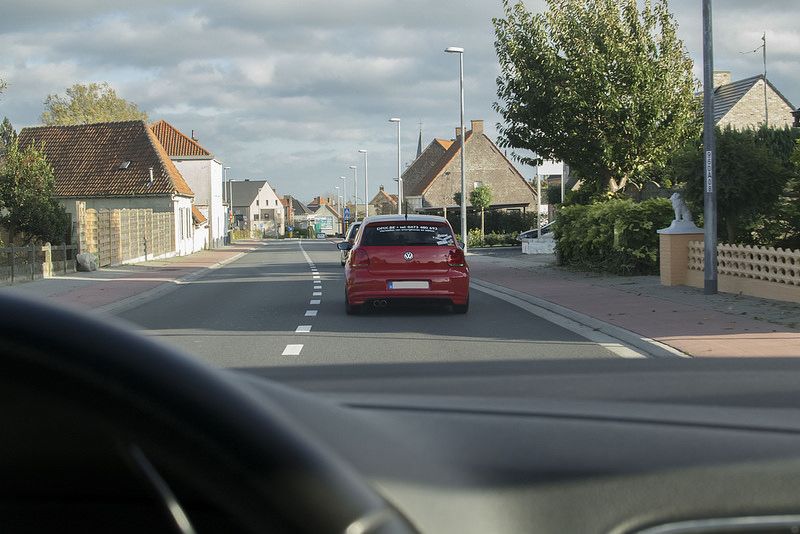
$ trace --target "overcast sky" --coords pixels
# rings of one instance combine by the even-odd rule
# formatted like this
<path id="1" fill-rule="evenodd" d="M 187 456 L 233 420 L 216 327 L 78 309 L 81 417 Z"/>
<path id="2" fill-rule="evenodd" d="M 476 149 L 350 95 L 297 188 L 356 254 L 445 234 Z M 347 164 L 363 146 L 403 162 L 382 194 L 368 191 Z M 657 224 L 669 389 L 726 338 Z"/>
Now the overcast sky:
<path id="1" fill-rule="evenodd" d="M 71 84 L 108 81 L 121 96 L 138 104 L 153 120 L 165 119 L 188 134 L 194 129 L 201 143 L 230 168 L 229 177 L 267 179 L 282 193 L 305 199 L 333 190 L 342 175 L 350 177 L 348 192 L 352 192 L 352 164 L 359 163 L 359 189 L 363 191 L 363 156 L 356 152 L 360 147 L 369 150 L 370 196 L 381 183 L 394 192 L 396 169 L 396 129 L 386 119 L 401 116 L 403 161 L 408 163 L 415 154 L 420 120 L 425 144 L 435 137 L 451 138 L 458 119 L 458 57 L 442 53 L 446 46 L 465 47 L 466 119 L 485 119 L 487 132 L 493 138 L 498 118 L 492 109 L 497 71 L 491 18 L 502 13 L 500 0 L 244 0 L 235 2 L 142 0 L 119 2 L 101 0 L 4 0 L 0 20 L 0 77 L 10 85 L 0 100 L 0 116 L 8 116 L 17 128 L 37 124 L 47 94 L 62 93 Z M 761 55 L 740 53 L 758 47 L 763 30 L 767 32 L 769 78 L 795 106 L 800 105 L 800 33 L 796 30 L 800 12 L 798 0 L 719 0 L 714 3 L 715 66 L 739 79 L 762 71 Z M 678 22 L 680 34 L 700 76 L 701 42 L 701 0 L 673 0 L 670 4 Z M 527 1 L 529 10 L 542 10 L 543 1 Z"/>

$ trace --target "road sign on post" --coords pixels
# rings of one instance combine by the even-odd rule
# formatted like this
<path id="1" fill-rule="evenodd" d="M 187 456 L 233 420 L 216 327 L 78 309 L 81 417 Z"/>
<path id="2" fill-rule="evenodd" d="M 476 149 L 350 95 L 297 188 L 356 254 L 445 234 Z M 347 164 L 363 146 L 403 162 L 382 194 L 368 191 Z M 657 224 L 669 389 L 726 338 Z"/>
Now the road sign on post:
<path id="1" fill-rule="evenodd" d="M 350 219 L 351 212 L 349 207 L 345 207 L 343 213 L 343 217 L 345 221 L 349 221 Z"/>

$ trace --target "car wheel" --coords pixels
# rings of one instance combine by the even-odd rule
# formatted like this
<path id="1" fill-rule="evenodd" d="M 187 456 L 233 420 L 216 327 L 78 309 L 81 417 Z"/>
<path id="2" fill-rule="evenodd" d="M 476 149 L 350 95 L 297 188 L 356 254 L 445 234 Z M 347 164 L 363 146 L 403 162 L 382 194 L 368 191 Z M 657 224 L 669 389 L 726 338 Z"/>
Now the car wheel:
<path id="1" fill-rule="evenodd" d="M 359 305 L 351 305 L 345 293 L 345 310 L 347 315 L 356 315 L 360 312 L 361 306 Z"/>
<path id="2" fill-rule="evenodd" d="M 465 314 L 468 312 L 469 308 L 469 298 L 468 296 L 466 303 L 462 305 L 454 304 L 453 305 L 453 309 L 454 313 L 459 314 Z"/>

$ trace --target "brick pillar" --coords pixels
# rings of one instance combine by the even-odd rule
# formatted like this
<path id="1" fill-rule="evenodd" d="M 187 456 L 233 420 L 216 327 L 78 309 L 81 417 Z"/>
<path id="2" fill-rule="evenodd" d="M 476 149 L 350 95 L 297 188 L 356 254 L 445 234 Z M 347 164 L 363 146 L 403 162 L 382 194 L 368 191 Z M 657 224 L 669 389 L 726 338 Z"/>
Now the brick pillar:
<path id="1" fill-rule="evenodd" d="M 671 233 L 659 230 L 659 237 L 660 267 L 660 281 L 662 285 L 670 286 L 681 285 L 686 285 L 688 268 L 688 243 L 691 241 L 702 241 L 704 237 L 703 232 L 681 233 Z"/>

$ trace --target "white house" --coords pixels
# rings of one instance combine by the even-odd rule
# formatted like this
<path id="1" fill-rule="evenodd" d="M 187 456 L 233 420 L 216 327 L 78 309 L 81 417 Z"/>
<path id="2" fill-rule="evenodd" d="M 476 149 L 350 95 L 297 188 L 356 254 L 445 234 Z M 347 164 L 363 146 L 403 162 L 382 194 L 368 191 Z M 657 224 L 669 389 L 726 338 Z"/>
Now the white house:
<path id="1" fill-rule="evenodd" d="M 223 245 L 225 233 L 225 209 L 223 205 L 223 165 L 206 149 L 199 144 L 196 139 L 188 137 L 166 121 L 160 120 L 150 126 L 171 160 L 194 192 L 194 205 L 208 222 L 205 226 L 207 236 L 205 240 L 206 248 L 215 248 Z"/>
<path id="2" fill-rule="evenodd" d="M 321 232 L 327 235 L 334 235 L 340 232 L 341 223 L 340 225 L 341 217 L 329 204 L 320 204 L 314 212 L 310 219 L 314 221 L 313 222 L 316 232 Z"/>
<path id="3" fill-rule="evenodd" d="M 192 215 L 194 193 L 171 160 L 155 135 L 143 121 L 120 122 L 65 126 L 43 126 L 22 129 L 19 136 L 21 145 L 42 144 L 49 164 L 53 167 L 55 182 L 54 196 L 62 203 L 73 221 L 77 221 L 76 201 L 84 202 L 87 209 L 150 209 L 154 212 L 171 212 L 174 218 L 172 249 L 176 255 L 186 255 L 195 251 L 195 226 Z"/>
<path id="4" fill-rule="evenodd" d="M 235 223 L 237 227 L 258 231 L 267 236 L 275 236 L 284 235 L 285 229 L 284 207 L 276 192 L 266 180 L 231 180 L 232 193 L 231 197 L 235 219 Z"/>

